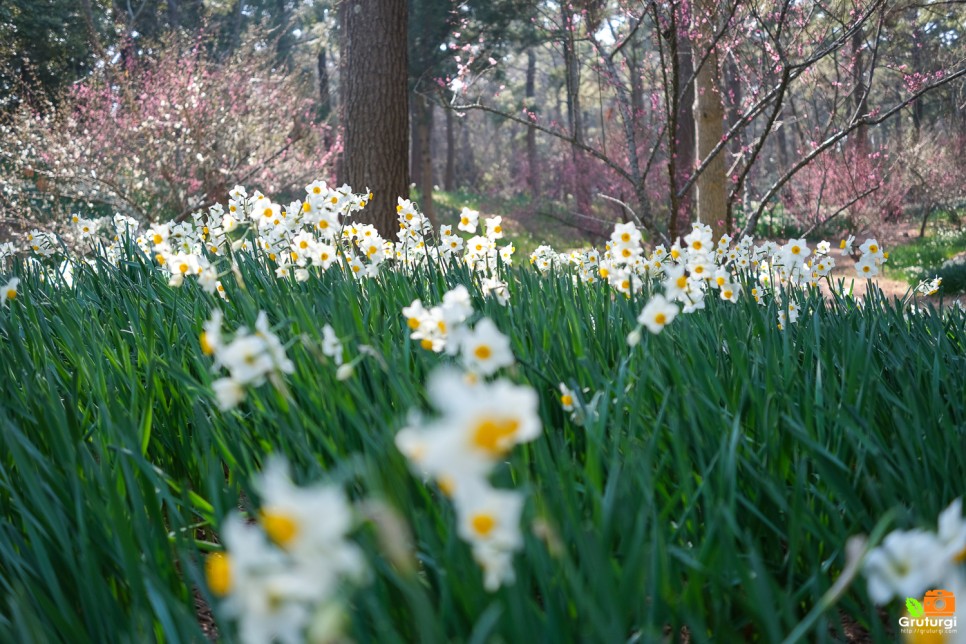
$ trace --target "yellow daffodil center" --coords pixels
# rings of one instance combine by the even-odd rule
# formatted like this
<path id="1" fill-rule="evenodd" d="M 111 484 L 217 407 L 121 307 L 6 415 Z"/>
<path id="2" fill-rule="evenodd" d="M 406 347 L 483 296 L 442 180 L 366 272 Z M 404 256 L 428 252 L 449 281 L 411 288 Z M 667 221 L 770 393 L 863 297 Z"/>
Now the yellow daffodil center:
<path id="1" fill-rule="evenodd" d="M 654 318 L 655 323 L 661 325 L 665 325 L 667 322 L 666 314 L 662 313 L 657 313 Z"/>
<path id="2" fill-rule="evenodd" d="M 731 299 L 733 296 L 733 291 L 729 290 L 724 291 L 724 293 L 725 299 Z"/>
<path id="3" fill-rule="evenodd" d="M 800 254 L 801 250 L 801 249 L 798 245 L 794 245 L 791 250 L 793 255 L 794 254 L 796 255 Z"/>
<path id="4" fill-rule="evenodd" d="M 419 326 L 419 320 L 416 318 L 408 318 L 407 320 L 407 324 L 410 329 L 414 330 L 418 328 Z"/>
<path id="5" fill-rule="evenodd" d="M 8 290 L 6 295 L 8 300 L 12 300 L 16 298 L 17 294 L 17 290 L 12 288 Z"/>
<path id="6" fill-rule="evenodd" d="M 481 344 L 476 347 L 473 352 L 476 357 L 481 360 L 486 360 L 490 358 L 492 354 L 492 352 L 489 346 L 484 344 Z"/>
<path id="7" fill-rule="evenodd" d="M 422 341 L 421 339 L 421 347 L 425 350 L 431 350 L 433 346 L 433 344 L 431 340 L 427 339 L 423 339 Z"/>
<path id="8" fill-rule="evenodd" d="M 702 242 L 700 240 L 696 240 L 691 244 L 692 248 L 696 250 L 700 250 L 703 246 Z"/>
<path id="9" fill-rule="evenodd" d="M 840 241 L 840 249 L 845 249 L 846 247 L 846 239 L 845 241 L 844 239 Z"/>
<path id="10" fill-rule="evenodd" d="M 677 287 L 682 289 L 686 287 L 687 283 L 687 277 L 683 275 L 681 275 L 676 279 L 676 283 Z"/>
<path id="11" fill-rule="evenodd" d="M 492 515 L 485 513 L 479 513 L 474 515 L 471 521 L 471 525 L 474 532 L 479 535 L 485 537 L 496 527 L 496 520 Z"/>
<path id="12" fill-rule="evenodd" d="M 232 582 L 230 560 L 229 555 L 222 553 L 213 553 L 206 558 L 205 565 L 205 572 L 207 584 L 214 595 L 221 597 L 226 595 L 230 592 Z"/>
<path id="13" fill-rule="evenodd" d="M 625 243 L 629 242 L 631 238 L 630 234 L 625 232 L 621 236 L 621 241 Z"/>
<path id="14" fill-rule="evenodd" d="M 448 497 L 452 497 L 455 491 L 455 482 L 450 476 L 444 475 L 437 478 L 437 484 L 441 492 Z"/>
<path id="15" fill-rule="evenodd" d="M 569 406 L 573 405 L 573 400 L 572 396 L 568 394 L 565 394 L 560 397 L 561 404 L 565 406 Z"/>
<path id="16" fill-rule="evenodd" d="M 874 254 L 878 252 L 878 246 L 874 244 L 871 244 L 869 248 L 870 253 Z"/>
<path id="17" fill-rule="evenodd" d="M 321 193 L 321 189 L 319 186 L 315 186 L 313 189 L 313 193 L 317 195 Z"/>
<path id="18" fill-rule="evenodd" d="M 153 237 L 153 241 L 155 245 L 160 245 L 163 241 L 163 237 L 159 234 L 155 234 Z"/>
<path id="19" fill-rule="evenodd" d="M 264 510 L 261 514 L 261 521 L 265 531 L 271 540 L 280 546 L 285 547 L 291 543 L 298 534 L 299 530 L 298 523 L 290 516 L 282 512 L 271 510 Z"/>
<path id="20" fill-rule="evenodd" d="M 474 445 L 493 456 L 499 456 L 506 452 L 510 445 L 510 441 L 519 429 L 519 421 L 511 418 L 499 418 L 485 417 L 476 424 L 472 433 L 472 441 Z"/>
<path id="21" fill-rule="evenodd" d="M 205 355 L 212 355 L 214 352 L 214 347 L 210 341 L 207 331 L 200 334 L 200 342 L 202 350 Z"/>

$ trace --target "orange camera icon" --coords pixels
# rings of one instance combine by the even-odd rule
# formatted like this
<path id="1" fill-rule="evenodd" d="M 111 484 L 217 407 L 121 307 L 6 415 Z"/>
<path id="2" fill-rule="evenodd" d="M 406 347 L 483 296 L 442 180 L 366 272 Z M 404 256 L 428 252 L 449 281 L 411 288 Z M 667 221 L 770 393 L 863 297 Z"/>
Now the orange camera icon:
<path id="1" fill-rule="evenodd" d="M 927 591 L 922 601 L 925 616 L 930 617 L 955 616 L 955 595 L 949 590 L 933 590 Z"/>

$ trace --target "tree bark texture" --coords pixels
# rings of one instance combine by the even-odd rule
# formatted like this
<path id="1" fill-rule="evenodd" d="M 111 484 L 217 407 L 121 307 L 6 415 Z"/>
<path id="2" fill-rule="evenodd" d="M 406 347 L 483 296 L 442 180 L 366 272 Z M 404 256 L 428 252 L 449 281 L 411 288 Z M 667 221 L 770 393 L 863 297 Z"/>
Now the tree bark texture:
<path id="1" fill-rule="evenodd" d="M 345 178 L 355 191 L 362 191 L 368 186 L 374 197 L 358 217 L 375 225 L 382 236 L 392 239 L 398 229 L 395 206 L 398 197 L 408 197 L 408 161 L 409 143 L 408 102 L 407 25 L 408 10 L 406 0 L 348 0 L 343 8 L 343 48 L 340 71 L 342 122 L 344 134 L 344 166 Z"/>
<path id="2" fill-rule="evenodd" d="M 724 109 L 719 83 L 719 64 L 717 52 L 712 51 L 698 71 L 695 80 L 694 118 L 696 145 L 696 157 L 699 162 L 707 158 L 715 146 L 722 140 L 724 133 Z M 728 206 L 728 197 L 725 156 L 719 152 L 707 166 L 696 182 L 697 221 L 711 226 L 715 240 L 731 229 L 731 224 Z M 696 65 L 703 59 L 714 38 L 716 21 L 716 0 L 698 0 L 693 6 L 695 13 L 693 18 L 697 23 L 697 30 L 701 37 L 693 46 L 693 60 Z"/>

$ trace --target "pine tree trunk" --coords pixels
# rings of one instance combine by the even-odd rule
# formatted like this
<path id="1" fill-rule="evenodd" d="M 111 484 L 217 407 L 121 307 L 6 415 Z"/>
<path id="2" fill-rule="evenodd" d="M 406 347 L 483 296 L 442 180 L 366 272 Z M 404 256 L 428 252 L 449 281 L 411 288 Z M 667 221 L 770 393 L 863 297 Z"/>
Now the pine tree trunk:
<path id="1" fill-rule="evenodd" d="M 724 137 L 724 108 L 718 83 L 719 65 L 717 53 L 713 51 L 698 71 L 695 81 L 694 117 L 696 145 L 696 157 L 699 163 L 707 159 L 714 148 Z M 715 240 L 732 228 L 728 208 L 725 155 L 719 152 L 706 167 L 696 182 L 697 221 L 711 226 Z M 700 0 L 693 5 L 701 44 L 695 43 L 692 51 L 694 61 L 701 61 L 714 37 L 716 1 L 712 0 Z"/>
<path id="2" fill-rule="evenodd" d="M 357 192 L 369 187 L 374 197 L 358 217 L 375 225 L 383 237 L 393 239 L 397 230 L 395 205 L 398 197 L 408 197 L 408 121 L 407 0 L 349 0 L 343 10 L 343 48 L 340 71 L 342 122 L 344 133 L 344 171 L 346 180 Z"/>

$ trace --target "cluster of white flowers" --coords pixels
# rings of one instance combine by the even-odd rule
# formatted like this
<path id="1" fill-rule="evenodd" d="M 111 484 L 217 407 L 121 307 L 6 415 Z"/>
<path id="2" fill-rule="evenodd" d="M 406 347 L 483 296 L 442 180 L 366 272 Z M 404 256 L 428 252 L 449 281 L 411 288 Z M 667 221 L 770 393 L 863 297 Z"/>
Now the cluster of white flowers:
<path id="1" fill-rule="evenodd" d="M 524 500 L 522 492 L 492 488 L 488 478 L 492 471 L 515 445 L 535 439 L 541 432 L 538 397 L 532 388 L 515 384 L 503 378 L 490 381 L 485 378 L 514 363 L 509 341 L 488 318 L 484 318 L 471 330 L 464 327 L 457 342 L 450 336 L 445 344 L 453 354 L 457 351 L 466 371 L 444 366 L 432 374 L 427 385 L 428 396 L 440 416 L 428 422 L 417 415 L 396 437 L 396 444 L 420 475 L 434 480 L 442 492 L 453 499 L 457 511 L 459 535 L 472 545 L 474 558 L 483 569 L 485 587 L 491 591 L 515 579 L 512 564 L 513 553 L 523 547 L 519 524 Z M 440 314 L 427 312 L 417 303 L 407 309 L 406 315 L 415 334 L 422 325 L 421 320 L 442 319 Z"/>
<path id="2" fill-rule="evenodd" d="M 208 587 L 215 596 L 221 598 L 224 615 L 237 621 L 241 641 L 252 644 L 269 642 L 296 643 L 307 641 L 335 642 L 342 635 L 344 592 L 352 583 L 361 583 L 367 578 L 368 569 L 361 549 L 346 537 L 358 522 L 353 509 L 340 487 L 320 484 L 303 488 L 290 481 L 288 463 L 278 457 L 270 459 L 264 471 L 253 481 L 261 502 L 258 523 L 249 522 L 239 513 L 231 514 L 223 524 L 220 536 L 226 550 L 207 557 L 205 569 Z"/>
<path id="3" fill-rule="evenodd" d="M 652 296 L 638 317 L 638 326 L 627 337 L 632 347 L 640 341 L 642 327 L 657 334 L 680 313 L 689 313 L 705 308 L 705 299 L 710 292 L 716 291 L 720 299 L 733 303 L 738 301 L 743 291 L 742 283 L 750 284 L 750 295 L 759 303 L 764 304 L 763 294 L 770 291 L 782 304 L 778 317 L 778 327 L 797 321 L 800 312 L 791 294 L 796 289 L 816 288 L 824 280 L 828 280 L 836 261 L 830 255 L 830 243 L 817 243 L 814 254 L 805 239 L 791 239 L 784 246 L 768 241 L 756 247 L 752 238 L 746 236 L 733 246 L 731 236 L 724 235 L 714 244 L 710 227 L 696 223 L 684 240 L 675 242 L 668 251 L 662 244 L 645 257 L 636 230 L 628 225 L 617 225 L 599 265 L 599 275 L 626 296 L 640 292 L 646 283 L 660 283 L 663 292 Z M 861 247 L 862 255 L 857 265 L 857 275 L 867 278 L 873 276 L 887 257 L 875 239 L 870 239 Z M 842 249 L 851 251 L 851 236 Z M 546 249 L 545 256 L 553 251 Z"/>
<path id="4" fill-rule="evenodd" d="M 414 300 L 408 307 L 404 307 L 402 311 L 411 332 L 410 338 L 418 341 L 423 349 L 436 352 L 445 351 L 452 356 L 458 352 L 461 338 L 465 330 L 463 325 L 473 311 L 469 293 L 465 286 L 460 285 L 444 294 L 442 303 L 427 310 L 419 299 Z"/>
<path id="5" fill-rule="evenodd" d="M 245 327 L 241 327 L 230 342 L 226 342 L 221 331 L 223 316 L 220 310 L 214 309 L 200 336 L 201 349 L 205 354 L 214 356 L 213 370 L 223 366 L 230 374 L 211 383 L 220 409 L 227 410 L 234 408 L 244 400 L 247 386 L 259 386 L 269 378 L 275 379 L 282 373 L 292 373 L 295 365 L 287 358 L 284 347 L 279 339 L 269 328 L 267 314 L 263 311 L 257 316 L 254 333 Z"/>
<path id="6" fill-rule="evenodd" d="M 930 280 L 924 280 L 919 283 L 916 288 L 916 292 L 923 295 L 931 296 L 937 293 L 942 283 L 942 278 L 937 276 Z"/>
<path id="7" fill-rule="evenodd" d="M 227 207 L 216 204 L 205 213 L 197 212 L 183 222 L 155 223 L 139 235 L 136 221 L 119 215 L 109 221 L 74 218 L 74 236 L 115 264 L 123 257 L 124 240 L 136 234 L 135 242 L 167 273 L 170 286 L 181 286 L 187 277 L 195 277 L 204 290 L 228 299 L 215 263 L 218 258 L 241 252 L 262 252 L 279 279 L 306 280 L 337 265 L 359 279 L 374 278 L 385 267 L 410 272 L 427 262 L 445 271 L 456 261 L 479 273 L 481 294 L 506 306 L 511 288 L 497 266 L 512 264 L 513 244 L 497 245 L 504 236 L 502 217 L 481 218 L 479 212 L 464 207 L 455 229 L 474 236 L 465 239 L 448 224 L 441 225 L 435 239 L 432 224 L 411 201 L 399 198 L 396 208 L 399 226 L 395 243 L 382 238 L 374 226 L 348 221 L 349 217 L 365 208 L 372 194 L 354 194 L 347 184 L 335 189 L 320 180 L 305 186 L 306 198 L 283 207 L 259 192 L 238 185 L 230 191 Z M 819 242 L 813 250 L 804 239 L 792 239 L 783 245 L 768 241 L 756 246 L 752 237 L 742 237 L 737 243 L 727 234 L 714 243 L 711 227 L 697 223 L 683 240 L 645 252 L 642 234 L 632 223 L 616 224 L 602 255 L 593 249 L 560 254 L 543 244 L 530 255 L 530 261 L 542 274 L 573 269 L 573 278 L 588 284 L 603 281 L 629 298 L 646 290 L 651 294 L 627 340 L 633 345 L 640 340 L 643 328 L 657 334 L 680 313 L 689 313 L 705 308 L 705 297 L 715 292 L 722 301 L 737 302 L 745 292 L 763 305 L 766 293 L 779 302 L 778 328 L 797 322 L 800 312 L 792 292 L 832 283 L 830 275 L 835 265 L 828 242 Z M 457 307 L 439 306 L 423 317 L 417 301 L 409 319 L 414 336 L 424 348 L 439 352 L 448 345 L 452 354 L 458 350 L 458 342 L 446 343 L 461 322 Z M 888 256 L 874 238 L 862 243 L 855 274 L 866 279 L 875 276 Z M 51 255 L 64 245 L 52 234 L 34 229 L 26 238 L 35 256 Z M 918 293 L 934 295 L 941 280 L 920 283 Z M 114 228 L 109 244 L 97 246 L 97 231 Z M 839 245 L 842 255 L 852 254 L 855 237 L 850 235 Z M 59 270 L 69 285 L 74 271 L 70 259 Z M 0 259 L 15 252 L 9 245 L 0 248 Z M 485 234 L 476 234 L 482 222 Z"/>
<path id="8" fill-rule="evenodd" d="M 422 349 L 439 353 L 444 351 L 449 355 L 459 355 L 462 365 L 473 374 L 488 376 L 500 369 L 513 364 L 513 357 L 508 338 L 500 332 L 490 319 L 484 318 L 471 329 L 465 322 L 474 313 L 469 292 L 465 286 L 459 285 L 444 294 L 442 304 L 427 309 L 418 298 L 402 310 L 412 339 L 418 340 Z M 497 288 L 505 289 L 505 284 Z"/>
<path id="9" fill-rule="evenodd" d="M 886 536 L 881 545 L 869 552 L 865 559 L 863 569 L 867 579 L 869 596 L 876 604 L 886 604 L 894 598 L 920 597 L 928 589 L 941 585 L 963 584 L 963 571 L 961 566 L 966 560 L 966 519 L 963 515 L 962 500 L 957 498 L 939 515 L 937 532 L 917 529 L 907 531 L 897 530 Z"/>

